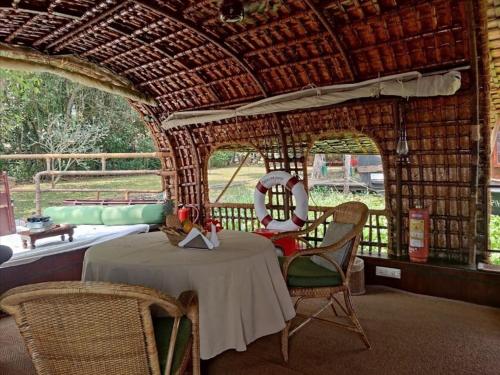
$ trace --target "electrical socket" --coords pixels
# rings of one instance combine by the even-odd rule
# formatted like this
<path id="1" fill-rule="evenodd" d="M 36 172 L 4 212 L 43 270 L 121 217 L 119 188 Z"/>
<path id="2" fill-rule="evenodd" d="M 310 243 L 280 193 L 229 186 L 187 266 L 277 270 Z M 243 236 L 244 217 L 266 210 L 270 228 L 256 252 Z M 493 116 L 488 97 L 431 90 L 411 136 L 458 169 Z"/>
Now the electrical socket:
<path id="1" fill-rule="evenodd" d="M 376 275 L 379 276 L 392 278 L 401 279 L 401 270 L 396 268 L 382 267 L 376 266 Z"/>

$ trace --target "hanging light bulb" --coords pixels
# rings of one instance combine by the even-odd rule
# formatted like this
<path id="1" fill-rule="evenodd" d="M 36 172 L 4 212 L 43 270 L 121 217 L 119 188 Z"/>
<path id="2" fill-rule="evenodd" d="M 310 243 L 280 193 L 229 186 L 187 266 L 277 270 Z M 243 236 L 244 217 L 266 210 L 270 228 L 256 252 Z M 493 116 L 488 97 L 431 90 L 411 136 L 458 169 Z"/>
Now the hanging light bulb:
<path id="1" fill-rule="evenodd" d="M 244 17 L 244 7 L 243 0 L 223 0 L 220 7 L 220 18 L 223 22 L 232 23 L 241 22 Z"/>
<path id="2" fill-rule="evenodd" d="M 396 152 L 399 156 L 404 157 L 402 156 L 407 156 L 409 152 L 409 147 L 407 139 L 407 135 L 406 126 L 403 120 L 403 116 L 401 112 L 400 113 L 400 127 L 399 136 L 396 149 Z"/>
<path id="3" fill-rule="evenodd" d="M 406 134 L 406 130 L 402 130 L 399 138 L 398 141 L 396 149 L 396 153 L 400 156 L 407 156 L 409 152 L 409 148 Z"/>

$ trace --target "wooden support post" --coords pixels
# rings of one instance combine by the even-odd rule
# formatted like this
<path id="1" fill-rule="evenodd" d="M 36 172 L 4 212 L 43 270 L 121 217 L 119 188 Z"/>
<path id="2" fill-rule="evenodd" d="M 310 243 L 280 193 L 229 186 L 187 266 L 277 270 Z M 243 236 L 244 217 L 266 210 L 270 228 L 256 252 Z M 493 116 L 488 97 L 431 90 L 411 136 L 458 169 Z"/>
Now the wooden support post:
<path id="1" fill-rule="evenodd" d="M 468 258 L 469 265 L 476 265 L 476 253 L 478 241 L 477 234 L 477 227 L 478 213 L 477 206 L 478 202 L 480 162 L 480 130 L 479 109 L 480 105 L 479 98 L 479 76 L 477 42 L 477 38 L 474 7 L 472 1 L 466 2 L 466 12 L 468 16 L 469 24 L 469 36 L 471 59 L 471 68 L 473 75 L 472 86 L 474 93 L 474 99 L 472 103 L 472 123 L 470 128 L 471 150 L 471 173 L 470 180 L 469 219 L 468 244 L 469 251 Z"/>
<path id="2" fill-rule="evenodd" d="M 107 158 L 103 157 L 101 159 L 101 169 L 102 171 L 106 171 L 106 159 Z"/>
<path id="3" fill-rule="evenodd" d="M 343 158 L 344 158 L 343 169 L 344 184 L 343 193 L 347 195 L 350 191 L 349 184 L 350 186 L 350 182 L 351 172 L 350 174 L 351 155 L 344 155 Z M 326 164 L 326 159 L 325 162 Z"/>
<path id="4" fill-rule="evenodd" d="M 402 175 L 401 177 L 402 171 L 402 161 L 400 157 L 397 158 L 396 183 L 396 224 L 395 222 L 396 230 L 396 256 L 400 258 L 403 254 L 402 249 L 402 187 Z"/>
<path id="5" fill-rule="evenodd" d="M 396 223 L 395 222 L 396 236 L 396 256 L 400 258 L 403 254 L 402 247 L 402 230 L 403 232 L 402 224 L 402 168 L 403 158 L 398 155 L 396 159 L 396 213 L 395 217 Z M 402 104 L 394 107 L 397 112 L 395 116 L 397 122 L 396 124 L 397 134 L 398 140 L 400 135 L 402 124 L 401 120 L 404 109 Z"/>

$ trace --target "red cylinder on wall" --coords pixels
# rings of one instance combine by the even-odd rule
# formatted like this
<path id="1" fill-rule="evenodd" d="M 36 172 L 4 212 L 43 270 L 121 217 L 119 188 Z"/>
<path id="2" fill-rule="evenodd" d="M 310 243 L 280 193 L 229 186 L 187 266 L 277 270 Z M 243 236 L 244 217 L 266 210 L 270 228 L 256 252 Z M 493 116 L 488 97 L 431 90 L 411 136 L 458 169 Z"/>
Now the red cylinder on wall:
<path id="1" fill-rule="evenodd" d="M 429 208 L 420 208 L 418 207 L 410 209 L 409 214 L 409 253 L 410 261 L 415 262 L 423 263 L 427 262 L 429 254 L 430 217 Z"/>

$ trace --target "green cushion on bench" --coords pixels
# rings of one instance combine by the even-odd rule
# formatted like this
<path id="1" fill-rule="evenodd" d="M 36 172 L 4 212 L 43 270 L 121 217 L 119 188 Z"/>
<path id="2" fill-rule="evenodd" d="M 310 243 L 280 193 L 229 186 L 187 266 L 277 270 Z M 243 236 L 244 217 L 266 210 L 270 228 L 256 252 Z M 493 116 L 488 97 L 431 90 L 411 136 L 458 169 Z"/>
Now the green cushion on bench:
<path id="1" fill-rule="evenodd" d="M 165 369 L 170 341 L 174 320 L 173 318 L 166 317 L 164 318 L 154 318 L 153 321 L 156 345 L 160 363 L 161 372 L 163 375 Z M 185 317 L 182 317 L 180 324 L 174 352 L 173 361 L 171 373 L 174 374 L 178 370 L 182 363 L 182 360 L 187 349 L 191 335 L 191 321 Z"/>
<path id="2" fill-rule="evenodd" d="M 55 224 L 91 225 L 104 225 L 101 217 L 103 206 L 61 206 L 59 207 L 49 207 L 43 210 L 43 216 L 50 216 Z"/>
<path id="3" fill-rule="evenodd" d="M 311 257 L 307 256 L 300 256 L 292 262 L 288 270 L 288 277 L 287 284 L 292 287 L 328 287 L 342 285 L 342 280 L 341 275 L 337 272 L 335 272 L 318 265 L 311 261 Z M 278 257 L 281 268 L 286 257 Z"/>
<path id="4" fill-rule="evenodd" d="M 117 206 L 105 206 L 102 213 L 102 222 L 106 225 L 121 225 L 144 224 L 159 224 L 163 223 L 165 219 L 164 214 L 164 205 L 160 204 L 138 204 L 140 205 Z"/>

